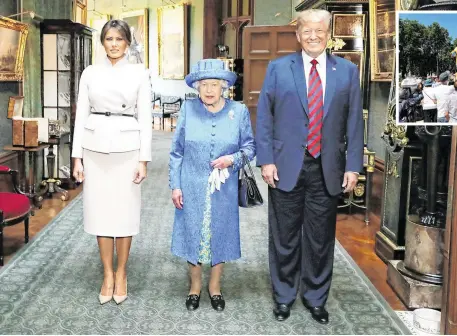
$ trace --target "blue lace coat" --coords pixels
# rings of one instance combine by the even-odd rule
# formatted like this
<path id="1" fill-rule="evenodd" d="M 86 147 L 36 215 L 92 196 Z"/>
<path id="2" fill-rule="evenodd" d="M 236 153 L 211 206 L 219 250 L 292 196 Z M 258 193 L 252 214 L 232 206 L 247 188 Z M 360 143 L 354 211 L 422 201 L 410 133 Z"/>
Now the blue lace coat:
<path id="1" fill-rule="evenodd" d="M 172 238 L 172 253 L 187 260 L 193 264 L 197 264 L 205 204 L 205 198 L 209 176 L 212 170 L 210 163 L 221 156 L 230 154 L 234 155 L 234 165 L 229 168 L 230 177 L 221 187 L 221 191 L 216 191 L 211 196 L 211 244 L 212 266 L 222 262 L 241 258 L 239 224 L 238 191 L 238 172 L 242 163 L 241 151 L 242 149 L 251 161 L 255 155 L 255 145 L 251 125 L 249 113 L 245 105 L 228 99 L 223 109 L 217 113 L 208 112 L 199 99 L 185 101 L 180 112 L 170 154 L 169 175 L 170 189 L 182 189 L 184 206 L 182 210 L 175 209 L 175 217 Z"/>

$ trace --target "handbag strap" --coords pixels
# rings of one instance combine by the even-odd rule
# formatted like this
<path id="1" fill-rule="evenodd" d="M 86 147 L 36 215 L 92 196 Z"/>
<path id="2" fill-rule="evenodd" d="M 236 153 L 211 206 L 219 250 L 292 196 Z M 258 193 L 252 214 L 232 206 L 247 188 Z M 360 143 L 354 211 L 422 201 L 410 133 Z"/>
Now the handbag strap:
<path id="1" fill-rule="evenodd" d="M 242 155 L 243 164 L 242 167 L 242 174 L 246 174 L 246 175 L 253 178 L 255 182 L 255 177 L 249 161 L 247 155 L 243 152 L 245 151 L 241 150 L 240 151 Z M 248 175 L 245 168 L 243 167 L 247 166 L 249 170 L 249 174 Z M 249 175 L 250 173 L 250 176 Z"/>

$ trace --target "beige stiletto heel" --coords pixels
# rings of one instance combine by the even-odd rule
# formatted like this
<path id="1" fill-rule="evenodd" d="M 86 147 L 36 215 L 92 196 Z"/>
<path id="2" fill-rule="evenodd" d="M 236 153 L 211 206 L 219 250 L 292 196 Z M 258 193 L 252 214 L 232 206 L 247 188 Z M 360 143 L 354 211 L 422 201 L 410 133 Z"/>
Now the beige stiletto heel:
<path id="1" fill-rule="evenodd" d="M 101 290 L 99 296 L 99 301 L 101 305 L 108 303 L 112 298 L 113 300 L 114 288 L 115 288 L 113 285 L 113 290 L 111 295 L 106 296 L 101 294 Z"/>
<path id="2" fill-rule="evenodd" d="M 113 298 L 116 303 L 117 304 L 119 305 L 120 304 L 126 300 L 128 296 L 127 293 L 127 279 L 126 281 L 126 294 L 124 295 L 114 295 L 113 293 Z"/>
<path id="3" fill-rule="evenodd" d="M 112 298 L 113 300 L 113 295 L 107 296 L 105 296 L 100 293 L 99 296 L 99 300 L 101 305 L 108 303 Z"/>

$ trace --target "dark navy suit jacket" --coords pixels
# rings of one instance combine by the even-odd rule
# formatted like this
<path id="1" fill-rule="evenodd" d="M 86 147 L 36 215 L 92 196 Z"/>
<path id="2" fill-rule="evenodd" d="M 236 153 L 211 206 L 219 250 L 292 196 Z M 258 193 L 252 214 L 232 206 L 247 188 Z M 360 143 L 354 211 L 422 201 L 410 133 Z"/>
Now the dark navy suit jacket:
<path id="1" fill-rule="evenodd" d="M 256 130 L 257 160 L 256 165 L 275 164 L 278 170 L 279 180 L 276 184 L 277 188 L 284 191 L 291 191 L 296 185 L 303 163 L 308 131 L 308 107 L 306 81 L 301 51 L 277 59 L 270 62 L 258 102 Z M 363 167 L 363 152 L 364 148 L 363 137 L 364 132 L 359 73 L 356 65 L 342 58 L 327 54 L 326 75 L 326 82 L 321 147 L 321 159 L 326 187 L 330 195 L 338 195 L 342 190 L 344 171 L 360 172 Z"/>

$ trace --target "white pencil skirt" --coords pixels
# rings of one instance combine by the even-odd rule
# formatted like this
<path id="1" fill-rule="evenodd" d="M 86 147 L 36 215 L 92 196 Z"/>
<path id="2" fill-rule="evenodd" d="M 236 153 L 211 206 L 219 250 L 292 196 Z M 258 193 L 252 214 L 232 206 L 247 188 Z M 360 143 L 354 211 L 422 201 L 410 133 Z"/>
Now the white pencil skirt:
<path id="1" fill-rule="evenodd" d="M 141 203 L 141 185 L 133 183 L 134 174 L 138 164 L 139 154 L 139 150 L 120 153 L 114 153 L 106 154 L 88 150 L 84 150 L 83 154 L 84 174 L 83 201 L 84 213 L 84 229 L 87 233 L 99 236 L 114 237 L 125 237 L 139 234 Z"/>

